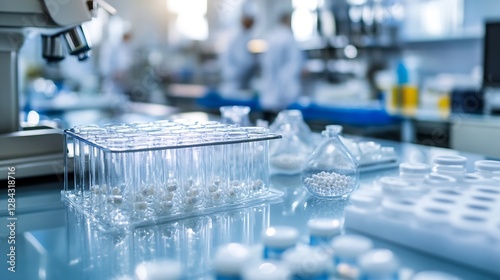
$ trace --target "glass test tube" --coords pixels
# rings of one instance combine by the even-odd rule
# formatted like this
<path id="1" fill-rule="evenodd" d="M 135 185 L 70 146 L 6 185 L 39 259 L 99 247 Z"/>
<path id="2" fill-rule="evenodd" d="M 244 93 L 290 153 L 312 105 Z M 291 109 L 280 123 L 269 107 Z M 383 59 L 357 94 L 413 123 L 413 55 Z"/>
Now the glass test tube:
<path id="1" fill-rule="evenodd" d="M 224 133 L 222 132 L 215 131 L 205 134 L 204 138 L 206 142 L 215 144 L 205 147 L 207 164 L 207 190 L 206 195 L 207 207 L 219 206 L 226 201 L 227 180 L 226 182 L 223 166 L 224 152 L 225 152 L 224 145 L 220 144 L 224 139 Z"/>
<path id="2" fill-rule="evenodd" d="M 247 173 L 249 166 L 248 161 L 246 161 L 249 147 L 244 143 L 234 143 L 225 145 L 226 150 L 225 155 L 225 166 L 228 182 L 228 187 L 227 192 L 228 200 L 234 202 L 239 200 L 248 196 L 248 189 L 246 186 L 248 179 L 248 173 Z M 247 139 L 247 133 L 243 131 L 235 131 L 226 131 L 226 140 L 231 141 L 237 141 Z"/>
<path id="3" fill-rule="evenodd" d="M 205 147 L 201 146 L 193 146 L 182 148 L 178 150 L 179 154 L 181 173 L 181 189 L 182 197 L 181 202 L 185 211 L 190 211 L 199 209 L 204 206 L 205 191 L 206 189 L 205 171 L 206 166 Z M 194 133 L 189 131 L 182 133 L 182 137 L 180 137 L 180 145 L 195 145 L 202 141 L 200 134 Z"/>
<path id="4" fill-rule="evenodd" d="M 250 168 L 249 172 L 250 180 L 249 184 L 250 190 L 250 196 L 254 197 L 263 194 L 267 192 L 269 187 L 269 178 L 268 157 L 268 153 L 269 141 L 254 141 L 248 143 L 249 147 L 249 152 L 247 155 L 250 161 Z M 249 127 L 244 129 L 248 130 L 248 134 L 249 138 L 257 138 L 262 137 L 268 134 L 268 129 L 260 127 Z"/>

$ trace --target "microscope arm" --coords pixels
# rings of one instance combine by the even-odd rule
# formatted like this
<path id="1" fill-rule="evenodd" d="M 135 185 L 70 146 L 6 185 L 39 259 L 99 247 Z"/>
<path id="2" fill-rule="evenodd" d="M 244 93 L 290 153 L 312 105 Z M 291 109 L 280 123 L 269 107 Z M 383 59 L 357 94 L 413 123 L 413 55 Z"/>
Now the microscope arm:
<path id="1" fill-rule="evenodd" d="M 72 26 L 80 24 L 91 19 L 92 16 L 89 8 L 93 7 L 92 1 L 80 0 L 69 0 L 65 1 L 49 0 L 10 0 L 10 1 L 0 1 L 0 27 L 61 27 Z"/>

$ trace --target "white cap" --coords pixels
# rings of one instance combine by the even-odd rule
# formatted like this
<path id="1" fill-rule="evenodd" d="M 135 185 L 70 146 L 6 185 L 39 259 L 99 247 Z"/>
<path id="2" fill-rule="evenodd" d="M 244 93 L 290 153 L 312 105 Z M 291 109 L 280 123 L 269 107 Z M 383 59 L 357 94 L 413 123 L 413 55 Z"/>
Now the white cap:
<path id="1" fill-rule="evenodd" d="M 289 267 L 293 274 L 297 274 L 302 276 L 307 275 L 313 276 L 318 275 L 325 273 L 329 269 L 329 265 L 331 260 L 329 256 L 325 252 L 320 249 L 314 249 L 310 247 L 306 246 L 302 246 L 290 250 L 284 253 L 282 258 L 284 263 Z"/>
<path id="2" fill-rule="evenodd" d="M 355 235 L 347 234 L 349 235 L 344 235 L 333 238 L 332 245 L 335 256 L 351 258 L 356 258 L 372 249 L 373 245 L 372 241 L 365 237 L 359 235 Z"/>
<path id="3" fill-rule="evenodd" d="M 169 260 L 163 260 L 161 261 L 143 262 L 137 265 L 135 271 L 135 275 L 138 280 L 174 280 L 181 279 L 182 273 L 181 263 Z"/>
<path id="4" fill-rule="evenodd" d="M 368 252 L 364 254 L 358 259 L 358 262 L 362 275 L 377 276 L 381 277 L 393 275 L 394 273 L 398 271 L 399 266 L 399 262 L 393 252 L 389 250 L 385 249 L 377 249 Z"/>
<path id="5" fill-rule="evenodd" d="M 309 220 L 307 224 L 309 231 L 311 235 L 329 237 L 329 236 L 333 236 L 338 234 L 341 232 L 341 228 L 342 226 L 340 221 L 336 219 L 320 218 L 318 219 L 313 219 Z"/>
<path id="6" fill-rule="evenodd" d="M 456 183 L 457 180 L 454 178 L 450 176 L 445 175 L 435 174 L 432 173 L 426 176 L 425 177 L 424 181 L 426 184 L 433 185 L 441 186 L 444 184 L 446 185 Z"/>
<path id="7" fill-rule="evenodd" d="M 352 193 L 350 196 L 350 202 L 355 206 L 361 208 L 369 209 L 373 209 L 379 206 L 380 204 L 381 198 L 379 197 L 371 196 L 364 193 Z"/>
<path id="8" fill-rule="evenodd" d="M 438 271 L 423 271 L 414 275 L 411 279 L 412 280 L 460 280 L 462 279 L 454 275 Z"/>
<path id="9" fill-rule="evenodd" d="M 224 245 L 218 248 L 215 256 L 214 265 L 216 273 L 222 275 L 227 275 L 231 276 L 236 275 L 240 275 L 243 267 L 247 262 L 250 256 L 249 251 L 247 247 L 240 244 L 234 243 L 229 243 L 231 244 Z"/>
<path id="10" fill-rule="evenodd" d="M 500 161 L 486 160 L 475 161 L 475 170 L 479 171 L 492 172 L 499 172 L 500 170 Z"/>
<path id="11" fill-rule="evenodd" d="M 292 227 L 284 226 L 279 226 L 275 227 L 271 227 L 266 230 L 263 237 L 263 242 L 264 246 L 267 246 L 275 248 L 280 248 L 285 249 L 294 246 L 298 242 L 299 234 L 298 230 Z"/>
<path id="12" fill-rule="evenodd" d="M 286 280 L 290 279 L 291 273 L 287 266 L 283 264 L 275 262 L 269 262 L 265 261 L 261 262 L 252 263 L 245 267 L 242 275 L 242 279 L 247 280 Z"/>
<path id="13" fill-rule="evenodd" d="M 433 159 L 434 164 L 445 165 L 460 165 L 465 166 L 467 161 L 467 158 L 462 156 L 451 155 L 449 156 L 439 156 Z"/>
<path id="14" fill-rule="evenodd" d="M 397 188 L 395 189 L 406 187 L 410 185 L 410 183 L 406 181 L 399 177 L 395 177 L 387 176 L 379 179 L 379 183 L 382 188 L 384 191 L 384 193 L 386 189 L 392 189 Z"/>
<path id="15" fill-rule="evenodd" d="M 414 163 L 404 162 L 406 163 L 401 163 L 399 166 L 399 171 L 404 173 L 408 173 L 415 174 L 415 175 L 420 174 L 425 175 L 431 172 L 431 166 L 427 164 L 423 163 Z"/>

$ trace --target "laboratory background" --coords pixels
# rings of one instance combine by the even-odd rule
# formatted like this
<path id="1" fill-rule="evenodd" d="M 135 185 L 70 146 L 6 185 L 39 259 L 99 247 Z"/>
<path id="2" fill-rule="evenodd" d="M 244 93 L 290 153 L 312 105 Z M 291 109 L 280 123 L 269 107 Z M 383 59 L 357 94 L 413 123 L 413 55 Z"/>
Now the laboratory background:
<path id="1" fill-rule="evenodd" d="M 339 280 L 500 280 L 500 0 L 27 0 L 3 0 L 0 9 L 0 279 L 90 279 Z"/>

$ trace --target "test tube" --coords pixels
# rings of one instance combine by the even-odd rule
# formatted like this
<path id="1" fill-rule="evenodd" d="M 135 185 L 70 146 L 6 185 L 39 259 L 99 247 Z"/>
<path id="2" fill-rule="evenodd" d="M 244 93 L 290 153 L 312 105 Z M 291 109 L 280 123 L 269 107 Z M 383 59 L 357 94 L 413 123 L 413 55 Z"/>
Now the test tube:
<path id="1" fill-rule="evenodd" d="M 178 136 L 168 134 L 156 137 L 157 145 L 164 147 L 159 151 L 161 159 L 161 163 L 160 166 L 161 170 L 159 174 L 161 177 L 161 181 L 156 203 L 157 203 L 157 212 L 166 214 L 171 213 L 172 214 L 179 210 L 180 190 L 179 184 L 181 173 L 180 165 L 181 159 L 179 154 L 180 149 L 175 148 L 178 142 Z"/>
<path id="2" fill-rule="evenodd" d="M 249 169 L 249 174 L 250 178 L 249 183 L 249 195 L 252 197 L 257 197 L 268 192 L 269 186 L 268 150 L 269 140 L 264 141 L 253 141 L 248 143 L 249 149 L 248 147 L 249 153 L 245 156 L 249 157 L 250 164 Z M 248 132 L 248 136 L 250 139 L 263 137 L 268 134 L 268 129 L 261 127 L 249 127 L 244 129 Z"/>
<path id="3" fill-rule="evenodd" d="M 220 144 L 224 139 L 224 132 L 214 131 L 205 134 L 204 138 L 206 142 L 215 144 L 206 147 L 207 155 L 206 153 L 207 167 L 207 197 L 206 199 L 208 208 L 209 207 L 221 206 L 226 200 L 227 180 L 225 180 L 224 167 L 224 159 L 226 150 L 222 144 Z"/>
<path id="4" fill-rule="evenodd" d="M 249 146 L 245 143 L 234 143 L 225 145 L 226 146 L 225 159 L 225 166 L 228 182 L 227 191 L 226 193 L 229 201 L 235 202 L 247 197 L 250 189 L 247 186 L 249 174 L 248 172 L 249 166 L 248 160 Z M 245 131 L 235 130 L 226 130 L 226 141 L 239 141 L 248 139 L 248 135 Z"/>
<path id="5" fill-rule="evenodd" d="M 183 210 L 188 211 L 199 210 L 204 206 L 204 202 L 206 187 L 206 182 L 205 178 L 206 168 L 205 147 L 201 146 L 193 146 L 179 149 L 181 174 L 181 189 Z M 202 142 L 201 135 L 196 133 L 193 133 L 189 131 L 182 133 L 180 140 L 181 145 L 195 145 Z"/>

